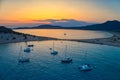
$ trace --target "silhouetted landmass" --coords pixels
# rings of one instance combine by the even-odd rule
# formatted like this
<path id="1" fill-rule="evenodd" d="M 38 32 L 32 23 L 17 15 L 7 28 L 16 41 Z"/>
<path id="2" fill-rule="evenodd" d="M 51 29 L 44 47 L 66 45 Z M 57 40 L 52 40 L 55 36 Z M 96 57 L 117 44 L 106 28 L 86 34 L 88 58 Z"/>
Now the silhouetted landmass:
<path id="1" fill-rule="evenodd" d="M 4 26 L 0 26 L 0 33 L 11 33 L 19 35 L 25 35 L 23 36 L 28 35 L 30 34 L 27 34 L 16 32 L 9 28 L 7 28 Z"/>
<path id="2" fill-rule="evenodd" d="M 5 33 L 13 32 L 12 29 L 7 28 L 3 26 L 0 26 L 0 33 L 4 32 Z"/>
<path id="3" fill-rule="evenodd" d="M 110 45 L 110 46 L 117 46 L 120 47 L 120 33 L 117 32 L 113 32 L 111 31 L 113 33 L 113 36 L 108 38 L 98 38 L 98 39 L 57 39 L 57 38 L 50 38 L 50 37 L 41 37 L 39 36 L 39 37 L 28 34 L 23 34 L 23 33 L 20 33 L 13 31 L 10 29 L 9 28 L 6 28 L 4 26 L 0 26 L 0 32 L 1 34 L 0 34 L 0 45 L 1 43 L 15 43 L 15 42 L 27 42 L 27 41 L 43 41 L 43 40 L 68 40 L 68 41 L 87 42 L 87 43 L 95 43 L 95 44 Z M 120 24 L 119 24 L 120 22 L 119 21 L 108 21 L 102 24 L 97 24 L 92 26 L 91 24 L 90 28 L 89 28 L 89 25 L 88 28 L 86 27 L 88 31 L 88 28 L 89 28 L 89 30 L 91 29 L 91 30 L 100 30 L 101 29 L 101 30 L 116 30 L 117 29 L 118 30 L 119 29 L 120 30 L 119 28 L 120 26 L 119 26 Z M 108 26 L 118 26 L 118 27 L 112 27 L 112 29 L 108 27 L 103 29 L 103 27 L 106 27 L 107 24 Z M 95 29 L 94 28 L 91 28 L 91 27 L 97 26 L 95 27 Z M 96 27 L 101 27 L 96 29 Z M 46 28 L 49 28 L 50 26 Z M 43 26 L 42 27 L 44 27 L 45 25 Z M 48 26 L 47 24 L 46 26 Z M 98 25 L 101 25 L 101 26 Z M 53 27 L 56 28 L 56 27 Z M 80 27 L 83 28 L 83 27 Z M 41 27 L 41 26 L 40 26 Z M 85 27 L 84 27 L 85 28 Z M 102 27 L 102 28 L 101 28 Z M 75 28 L 74 29 L 75 29 Z"/>
<path id="4" fill-rule="evenodd" d="M 111 30 L 109 31 L 114 30 L 120 30 L 120 22 L 116 20 L 112 21 L 108 21 L 104 23 L 100 24 L 91 25 L 83 27 L 79 28 L 81 29 L 90 30 Z"/>
<path id="5" fill-rule="evenodd" d="M 3 43 L 1 44 L 5 43 L 9 43 L 22 42 L 33 41 L 37 41 L 50 40 L 57 40 L 57 38 L 48 37 L 38 36 L 27 34 L 16 32 L 11 29 L 7 28 L 3 26 L 0 26 L 0 44 Z"/>
<path id="6" fill-rule="evenodd" d="M 42 28 L 40 29 L 44 28 L 43 29 L 45 28 L 48 29 L 46 28 L 51 29 L 49 28 L 53 29 L 62 28 L 64 27 L 59 26 L 47 25 L 40 25 L 36 27 L 31 27 L 34 28 Z"/>
<path id="7" fill-rule="evenodd" d="M 47 25 L 38 25 L 40 26 L 32 27 L 19 27 L 14 29 L 62 29 L 63 28 L 64 30 L 64 27 L 59 26 Z"/>
<path id="8" fill-rule="evenodd" d="M 101 30 L 112 31 L 110 30 L 120 31 L 120 22 L 116 20 L 112 20 L 114 21 L 107 21 L 103 23 L 99 24 L 90 25 L 86 26 L 81 26 L 77 27 L 79 26 L 75 27 L 64 27 L 60 26 L 46 25 L 41 25 L 34 27 L 20 27 L 15 29 L 76 29 L 80 30 L 78 29 L 83 30 Z"/>

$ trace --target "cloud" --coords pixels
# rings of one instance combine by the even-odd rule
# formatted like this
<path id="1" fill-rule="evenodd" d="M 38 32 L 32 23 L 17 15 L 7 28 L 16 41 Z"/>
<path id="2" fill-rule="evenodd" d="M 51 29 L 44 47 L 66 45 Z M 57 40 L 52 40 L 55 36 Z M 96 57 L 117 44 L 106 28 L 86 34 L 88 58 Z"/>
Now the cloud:
<path id="1" fill-rule="evenodd" d="M 90 23 L 83 21 L 81 21 L 73 19 L 47 19 L 45 20 L 33 20 L 25 21 L 11 20 L 0 20 L 0 25 L 1 25 L 9 27 L 23 27 L 21 26 L 26 27 L 31 27 L 40 25 L 47 24 L 58 26 L 67 27 L 77 27 L 89 25 L 94 23 Z"/>
<path id="2" fill-rule="evenodd" d="M 18 20 L 8 20 L 0 19 L 0 23 L 8 23 L 19 22 Z"/>
<path id="3" fill-rule="evenodd" d="M 82 26 L 84 26 L 89 25 L 94 23 L 90 23 L 82 21 L 71 19 L 48 19 L 44 20 L 31 20 L 35 22 L 41 22 L 39 23 L 44 22 L 48 22 L 52 25 L 54 25 L 66 27 L 74 27 L 79 26 L 77 27 Z"/>

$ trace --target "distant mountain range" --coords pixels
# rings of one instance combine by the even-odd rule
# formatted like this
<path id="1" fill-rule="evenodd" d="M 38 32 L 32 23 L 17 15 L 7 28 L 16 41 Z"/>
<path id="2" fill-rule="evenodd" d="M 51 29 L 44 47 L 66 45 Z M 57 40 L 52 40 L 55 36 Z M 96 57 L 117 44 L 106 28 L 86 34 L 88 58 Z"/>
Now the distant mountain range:
<path id="1" fill-rule="evenodd" d="M 114 21 L 108 21 L 101 24 L 96 24 L 83 27 L 79 28 L 81 29 L 90 30 L 120 30 L 120 22 L 116 20 L 112 20 Z"/>
<path id="2" fill-rule="evenodd" d="M 20 27 L 16 29 L 76 29 L 89 30 L 120 30 L 120 22 L 116 20 L 112 20 L 114 21 L 107 21 L 103 23 L 99 24 L 90 25 L 86 26 L 81 26 L 77 27 L 79 26 L 75 27 L 63 27 L 59 26 L 47 25 L 41 25 L 34 27 Z"/>
<path id="3" fill-rule="evenodd" d="M 32 27 L 19 27 L 14 29 L 60 29 L 65 27 L 51 25 L 38 25 L 40 26 Z"/>
<path id="4" fill-rule="evenodd" d="M 63 19 L 60 21 L 52 21 L 51 19 L 51 25 L 56 25 L 64 27 L 72 27 L 77 26 L 75 27 L 84 26 L 90 25 L 95 23 L 89 23 L 84 21 L 80 21 L 72 19 Z M 50 21 L 50 20 L 49 19 L 49 21 Z"/>
<path id="5" fill-rule="evenodd" d="M 94 24 L 96 23 L 82 21 L 73 19 L 48 19 L 44 20 L 33 20 L 33 21 L 38 23 L 41 22 L 49 22 L 51 24 L 49 25 L 57 26 L 68 27 L 72 27 L 77 26 L 75 27 L 79 26 L 77 27 L 81 26 L 85 26 L 93 24 Z M 44 24 L 39 24 L 42 25 Z"/>

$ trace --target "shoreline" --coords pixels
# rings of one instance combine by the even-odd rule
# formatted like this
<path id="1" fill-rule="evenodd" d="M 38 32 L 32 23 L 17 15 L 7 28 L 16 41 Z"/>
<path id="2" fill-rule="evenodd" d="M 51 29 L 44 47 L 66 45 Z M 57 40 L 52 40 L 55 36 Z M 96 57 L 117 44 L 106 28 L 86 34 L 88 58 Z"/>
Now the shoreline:
<path id="1" fill-rule="evenodd" d="M 69 41 L 81 42 L 94 44 L 107 45 L 109 46 L 120 47 L 120 32 L 109 32 L 114 35 L 112 37 L 104 38 L 88 39 L 66 39 Z"/>
<path id="2" fill-rule="evenodd" d="M 4 44 L 13 43 L 25 42 L 30 41 L 39 41 L 52 40 L 57 40 L 57 38 L 48 37 L 38 36 L 31 35 L 27 34 L 23 34 L 19 33 L 20 34 L 12 33 L 1 33 L 0 36 L 0 44 Z"/>
<path id="3" fill-rule="evenodd" d="M 22 35 L 24 34 L 18 34 L 20 35 L 16 34 L 12 34 L 14 33 L 8 34 L 10 33 L 6 34 L 8 33 L 4 34 L 6 33 L 3 34 L 0 34 L 0 44 L 15 43 L 21 42 L 34 41 L 40 41 L 53 40 L 57 40 L 72 41 L 79 42 L 90 43 L 95 44 L 106 45 L 111 46 L 120 47 L 120 32 L 108 32 L 114 35 L 112 37 L 104 38 L 89 39 L 62 39 L 47 37 L 37 36 L 26 34 Z"/>
<path id="4" fill-rule="evenodd" d="M 45 39 L 39 39 L 29 40 L 17 41 L 12 41 L 4 42 L 0 42 L 0 44 L 4 44 L 15 43 L 25 42 L 34 41 L 43 41 L 54 40 L 58 40 L 56 39 L 47 38 Z"/>

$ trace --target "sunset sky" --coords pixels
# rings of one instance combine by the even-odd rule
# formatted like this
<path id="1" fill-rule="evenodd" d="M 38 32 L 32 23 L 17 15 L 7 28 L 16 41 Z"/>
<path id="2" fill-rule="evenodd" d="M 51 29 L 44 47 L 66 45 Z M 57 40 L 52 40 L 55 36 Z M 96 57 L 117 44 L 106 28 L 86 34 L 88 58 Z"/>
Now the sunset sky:
<path id="1" fill-rule="evenodd" d="M 71 20 L 72 19 L 78 21 L 95 22 L 103 22 L 109 20 L 120 20 L 120 0 L 0 0 L 0 25 L 11 26 L 21 26 L 41 24 L 48 24 L 52 23 L 48 20 L 52 19 L 51 20 L 61 21 L 65 19 L 67 20 Z"/>

